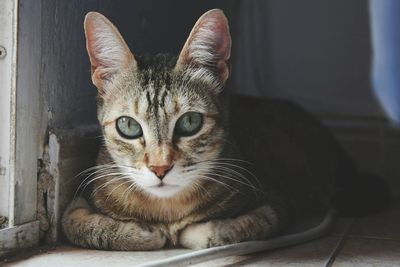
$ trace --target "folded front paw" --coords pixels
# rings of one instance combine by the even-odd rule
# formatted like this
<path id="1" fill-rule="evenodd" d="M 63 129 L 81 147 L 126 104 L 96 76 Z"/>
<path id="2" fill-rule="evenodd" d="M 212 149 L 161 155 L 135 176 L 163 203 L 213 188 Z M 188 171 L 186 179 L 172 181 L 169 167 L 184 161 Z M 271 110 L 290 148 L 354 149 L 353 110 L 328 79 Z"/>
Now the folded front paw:
<path id="1" fill-rule="evenodd" d="M 135 223 L 121 223 L 121 225 L 115 239 L 118 242 L 114 242 L 114 249 L 121 250 L 126 250 L 130 251 L 135 250 L 153 250 L 162 248 L 166 244 L 167 239 L 163 232 L 157 227 L 140 225 Z"/>
<path id="2" fill-rule="evenodd" d="M 198 223 L 192 224 L 186 227 L 181 233 L 179 239 L 180 244 L 186 248 L 195 249 L 201 249 L 230 244 L 238 242 L 232 234 L 221 226 L 221 224 L 214 222 L 208 222 L 204 223 Z"/>

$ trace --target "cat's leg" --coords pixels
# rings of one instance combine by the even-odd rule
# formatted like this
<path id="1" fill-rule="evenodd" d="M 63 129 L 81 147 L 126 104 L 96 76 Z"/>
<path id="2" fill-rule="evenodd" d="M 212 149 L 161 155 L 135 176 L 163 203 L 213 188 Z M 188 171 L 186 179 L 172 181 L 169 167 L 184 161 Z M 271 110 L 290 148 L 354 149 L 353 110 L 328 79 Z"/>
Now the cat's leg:
<path id="1" fill-rule="evenodd" d="M 213 220 L 202 223 L 197 223 L 191 224 L 182 230 L 179 239 L 180 244 L 185 247 L 193 249 L 199 249 L 236 243 L 244 241 L 259 240 L 270 237 L 278 233 L 286 224 L 287 219 L 283 217 L 282 213 L 278 212 L 268 205 L 265 205 L 233 219 Z"/>
<path id="2" fill-rule="evenodd" d="M 124 222 L 115 220 L 102 214 L 94 213 L 84 198 L 76 198 L 68 207 L 62 218 L 62 227 L 67 238 L 74 244 L 84 247 L 111 250 L 150 250 L 162 248 L 165 244 L 167 239 L 159 227 L 146 225 L 134 222 Z"/>

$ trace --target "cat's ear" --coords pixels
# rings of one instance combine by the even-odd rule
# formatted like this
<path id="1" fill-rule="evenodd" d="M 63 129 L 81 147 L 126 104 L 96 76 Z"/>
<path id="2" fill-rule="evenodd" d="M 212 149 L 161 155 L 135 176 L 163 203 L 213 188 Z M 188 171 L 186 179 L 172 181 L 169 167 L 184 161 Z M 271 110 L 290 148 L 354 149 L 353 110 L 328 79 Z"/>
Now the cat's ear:
<path id="1" fill-rule="evenodd" d="M 228 22 L 222 10 L 214 9 L 207 12 L 200 17 L 194 26 L 179 56 L 177 64 L 178 68 L 189 65 L 195 67 L 205 67 L 217 72 L 219 79 L 223 82 L 225 82 L 229 76 L 229 68 L 228 61 L 230 57 L 231 43 Z"/>
<path id="2" fill-rule="evenodd" d="M 136 68 L 136 62 L 133 55 L 116 27 L 105 17 L 101 14 L 96 12 L 90 12 L 85 16 L 84 26 L 86 38 L 86 45 L 91 64 L 92 80 L 93 84 L 97 87 L 100 94 L 104 94 L 107 90 L 107 83 L 113 79 L 114 75 L 122 71 L 127 68 Z"/>

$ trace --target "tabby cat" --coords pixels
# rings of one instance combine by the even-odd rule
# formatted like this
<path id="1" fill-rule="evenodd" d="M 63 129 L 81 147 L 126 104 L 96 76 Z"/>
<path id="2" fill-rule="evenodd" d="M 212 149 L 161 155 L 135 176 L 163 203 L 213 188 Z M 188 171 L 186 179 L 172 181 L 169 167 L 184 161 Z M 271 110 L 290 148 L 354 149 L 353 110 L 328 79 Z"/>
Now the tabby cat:
<path id="1" fill-rule="evenodd" d="M 312 117 L 295 105 L 285 101 L 234 97 L 230 100 L 231 112 L 225 106 L 227 94 L 222 91 L 230 74 L 229 64 L 231 41 L 227 19 L 221 10 L 214 9 L 201 16 L 192 30 L 178 57 L 168 55 L 140 56 L 132 54 L 115 26 L 101 14 L 94 12 L 87 13 L 84 24 L 93 83 L 98 88 L 98 119 L 102 127 L 104 141 L 93 173 L 82 182 L 90 191 L 86 198 L 80 197 L 74 199 L 63 215 L 62 226 L 66 237 L 74 244 L 85 247 L 115 250 L 154 250 L 169 245 L 198 249 L 251 240 L 265 239 L 281 233 L 289 223 L 330 208 L 335 189 L 342 186 L 346 180 L 357 175 L 354 167 L 327 130 Z"/>

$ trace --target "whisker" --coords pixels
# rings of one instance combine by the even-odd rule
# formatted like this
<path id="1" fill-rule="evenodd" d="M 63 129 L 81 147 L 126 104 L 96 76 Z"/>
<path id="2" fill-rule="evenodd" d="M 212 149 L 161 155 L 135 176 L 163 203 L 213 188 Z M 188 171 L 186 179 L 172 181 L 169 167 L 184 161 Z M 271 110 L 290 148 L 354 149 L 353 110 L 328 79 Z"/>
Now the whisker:
<path id="1" fill-rule="evenodd" d="M 257 183 L 258 187 L 262 188 L 262 185 L 258 178 L 251 172 L 245 168 L 241 166 L 235 164 L 224 162 L 218 162 L 208 161 L 201 164 L 205 164 L 208 166 L 213 166 L 222 167 L 226 168 L 226 171 L 232 172 L 241 177 L 247 181 L 251 184 L 255 186 L 257 186 L 253 183 L 242 174 L 231 168 L 228 167 L 231 167 L 236 168 L 240 170 L 242 170 L 249 174 L 253 180 Z"/>
<path id="2" fill-rule="evenodd" d="M 76 176 L 74 177 L 78 177 L 88 172 L 93 171 L 95 171 L 94 172 L 90 174 L 85 178 L 82 180 L 75 192 L 74 197 L 75 199 L 77 194 L 84 184 L 86 184 L 85 185 L 82 191 L 86 189 L 88 185 L 94 181 L 106 176 L 110 176 L 119 174 L 121 173 L 116 173 L 112 171 L 123 169 L 131 174 L 137 174 L 138 170 L 132 167 L 124 165 L 119 165 L 114 163 L 110 163 L 108 164 L 104 164 L 91 167 L 83 171 Z M 93 179 L 90 179 L 94 176 L 98 174 L 99 173 L 101 173 L 105 176 L 97 176 Z M 89 182 L 87 181 L 90 180 Z"/>
<path id="3" fill-rule="evenodd" d="M 103 171 L 107 171 L 114 168 L 117 168 L 117 165 L 110 165 L 106 164 L 104 165 L 100 165 L 89 168 L 83 171 L 74 177 L 74 178 L 78 178 L 84 174 L 93 170 L 96 170 L 85 178 L 81 182 L 78 187 L 79 188 L 81 187 L 84 182 L 94 175 L 98 173 Z M 72 180 L 71 181 L 72 183 Z"/>
<path id="4" fill-rule="evenodd" d="M 240 162 L 245 163 L 251 165 L 253 165 L 253 163 L 242 159 L 234 158 L 227 158 L 219 157 L 221 158 L 216 158 L 216 159 L 200 161 L 199 163 L 206 162 L 210 162 L 227 161 Z"/>
<path id="5" fill-rule="evenodd" d="M 99 186 L 94 190 L 93 191 L 90 196 L 92 198 L 96 193 L 100 191 L 104 188 L 115 182 L 126 179 L 130 179 L 128 177 L 122 176 L 117 176 L 111 179 L 111 180 L 104 183 Z"/>
<path id="6" fill-rule="evenodd" d="M 129 180 L 127 181 L 126 181 L 120 184 L 111 190 L 111 192 L 107 195 L 106 199 L 106 203 L 107 202 L 109 198 L 115 190 L 122 186 L 123 185 L 128 183 L 132 183 L 133 182 Z"/>
<path id="7" fill-rule="evenodd" d="M 74 197 L 75 198 L 78 192 L 83 185 L 84 185 L 82 192 L 87 188 L 87 186 L 95 181 L 103 178 L 109 176 L 125 174 L 126 173 L 122 173 L 118 172 L 119 173 L 113 172 L 115 173 L 105 173 L 101 175 L 93 177 L 90 181 L 87 182 L 83 181 L 76 190 Z M 86 178 L 85 180 L 87 180 Z"/>
<path id="8" fill-rule="evenodd" d="M 137 184 L 133 183 L 128 187 L 128 192 L 127 192 L 125 197 L 124 198 L 125 203 L 127 201 L 127 197 L 133 192 L 136 190 L 136 185 Z"/>
<path id="9" fill-rule="evenodd" d="M 220 178 L 241 184 L 251 188 L 254 192 L 264 194 L 264 192 L 261 188 L 263 187 L 258 187 L 248 179 L 241 173 L 229 167 L 241 167 L 234 164 L 227 164 L 219 162 L 205 161 L 200 164 L 197 164 L 196 168 L 191 167 L 186 169 L 188 173 L 192 173 L 196 171 L 202 171 L 208 173 L 213 172 L 213 174 Z M 258 179 L 254 176 L 255 180 L 259 183 Z"/>
<path id="10" fill-rule="evenodd" d="M 116 168 L 118 167 L 118 165 L 112 164 L 102 164 L 104 165 L 99 165 L 93 166 L 82 171 L 75 176 L 75 178 L 76 178 L 84 174 L 93 170 L 103 169 Z"/>
<path id="11" fill-rule="evenodd" d="M 213 168 L 213 170 L 225 171 L 237 176 L 237 177 L 241 178 L 246 181 L 250 184 L 252 184 L 249 179 L 248 179 L 242 174 L 238 172 L 231 168 L 226 167 L 222 165 L 215 165 L 211 167 Z"/>
<path id="12" fill-rule="evenodd" d="M 225 183 L 214 178 L 210 177 L 206 175 L 196 175 L 196 178 L 202 178 L 204 179 L 213 181 L 223 186 L 228 189 L 238 192 L 239 192 L 239 190 Z"/>

